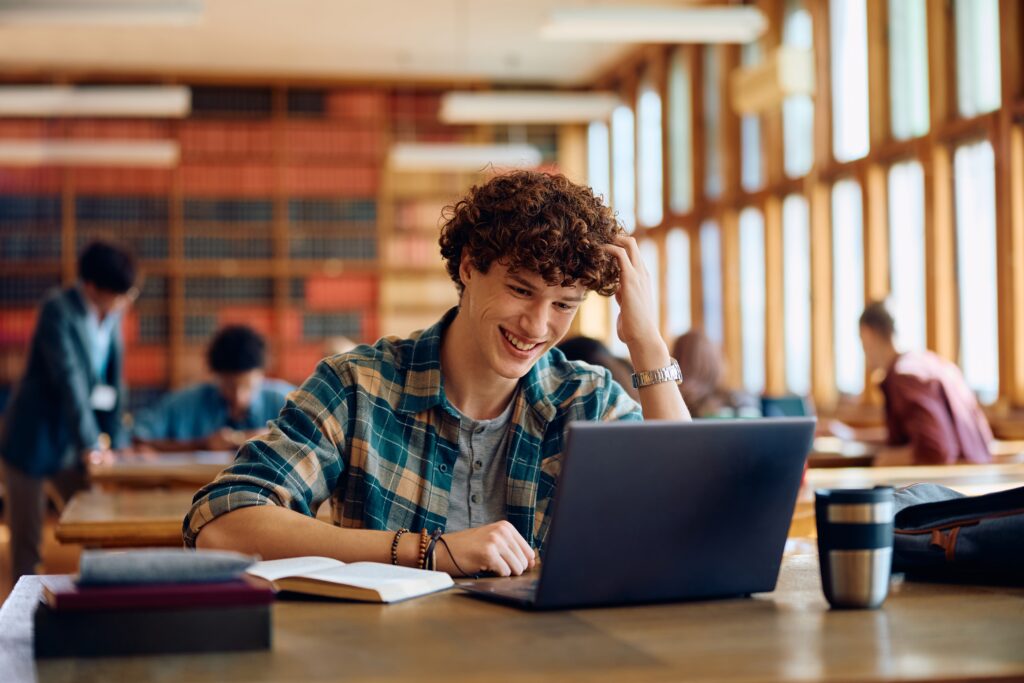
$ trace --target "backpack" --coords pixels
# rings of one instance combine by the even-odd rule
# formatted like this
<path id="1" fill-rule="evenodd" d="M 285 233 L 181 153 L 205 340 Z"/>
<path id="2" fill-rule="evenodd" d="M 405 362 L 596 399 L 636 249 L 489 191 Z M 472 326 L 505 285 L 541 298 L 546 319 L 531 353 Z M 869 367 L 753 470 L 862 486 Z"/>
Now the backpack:
<path id="1" fill-rule="evenodd" d="M 936 484 L 914 484 L 895 491 L 893 572 L 903 572 L 911 579 L 1007 584 L 1024 584 L 1024 487 L 973 497 Z"/>

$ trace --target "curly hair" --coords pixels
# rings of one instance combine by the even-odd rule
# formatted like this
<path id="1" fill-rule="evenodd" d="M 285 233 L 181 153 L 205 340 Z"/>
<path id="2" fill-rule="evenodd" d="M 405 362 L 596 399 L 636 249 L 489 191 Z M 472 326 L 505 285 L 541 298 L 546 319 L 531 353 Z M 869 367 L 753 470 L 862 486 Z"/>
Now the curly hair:
<path id="1" fill-rule="evenodd" d="M 576 283 L 603 296 L 609 296 L 617 290 L 619 279 L 619 263 L 601 246 L 611 243 L 623 230 L 612 212 L 590 188 L 574 184 L 563 175 L 526 171 L 516 171 L 496 176 L 484 184 L 472 187 L 465 198 L 444 208 L 440 240 L 441 253 L 448 272 L 461 296 L 464 286 L 458 273 L 463 253 L 468 254 L 474 268 L 485 274 L 496 260 L 513 271 L 529 271 L 538 273 L 548 285 L 568 286 Z"/>

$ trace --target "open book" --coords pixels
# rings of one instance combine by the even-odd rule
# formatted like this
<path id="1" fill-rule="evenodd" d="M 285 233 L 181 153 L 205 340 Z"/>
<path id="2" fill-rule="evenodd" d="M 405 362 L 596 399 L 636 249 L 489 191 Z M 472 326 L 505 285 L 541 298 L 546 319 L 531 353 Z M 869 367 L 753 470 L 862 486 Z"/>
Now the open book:
<path id="1" fill-rule="evenodd" d="M 451 577 L 443 572 L 429 571 L 375 562 L 360 562 L 348 564 L 331 558 L 316 556 L 307 556 L 258 562 L 247 568 L 246 573 L 270 581 L 274 589 L 362 601 L 390 603 L 446 589 L 454 585 Z"/>

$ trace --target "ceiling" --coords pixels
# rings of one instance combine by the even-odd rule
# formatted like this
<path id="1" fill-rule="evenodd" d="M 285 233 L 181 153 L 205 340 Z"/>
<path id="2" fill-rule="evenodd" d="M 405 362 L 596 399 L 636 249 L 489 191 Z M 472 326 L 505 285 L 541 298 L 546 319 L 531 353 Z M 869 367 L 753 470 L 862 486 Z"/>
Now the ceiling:
<path id="1" fill-rule="evenodd" d="M 539 30 L 553 7 L 620 5 L 629 0 L 373 0 L 205 0 L 205 9 L 198 23 L 181 26 L 53 26 L 0 24 L 0 72 L 61 72 L 106 74 L 395 80 L 414 81 L 446 80 L 569 86 L 587 84 L 632 47 L 624 44 L 548 42 L 539 38 Z M 692 4 L 684 1 L 652 0 L 644 5 Z"/>

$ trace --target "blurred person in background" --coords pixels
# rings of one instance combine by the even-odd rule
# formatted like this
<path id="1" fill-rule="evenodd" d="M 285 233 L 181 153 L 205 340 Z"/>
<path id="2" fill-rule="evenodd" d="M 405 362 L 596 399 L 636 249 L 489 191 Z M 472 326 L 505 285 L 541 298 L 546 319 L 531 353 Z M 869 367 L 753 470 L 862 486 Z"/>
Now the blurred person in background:
<path id="1" fill-rule="evenodd" d="M 724 362 L 719 348 L 700 330 L 690 330 L 676 339 L 673 348 L 673 356 L 680 366 L 684 380 L 680 387 L 684 400 L 694 417 L 706 418 L 761 417 L 758 399 L 740 391 L 729 390 L 723 386 Z"/>
<path id="2" fill-rule="evenodd" d="M 869 373 L 882 373 L 880 387 L 885 399 L 886 429 L 853 429 L 835 421 L 830 425 L 837 436 L 871 440 L 885 440 L 886 446 L 875 456 L 874 465 L 982 463 L 991 461 L 990 445 L 992 432 L 975 396 L 968 386 L 958 366 L 929 351 L 900 352 L 895 345 L 896 323 L 884 301 L 875 301 L 866 306 L 859 320 L 860 336 Z"/>
<path id="3" fill-rule="evenodd" d="M 629 362 L 613 355 L 611 351 L 599 340 L 582 335 L 567 339 L 558 344 L 557 348 L 562 351 L 567 360 L 585 362 L 593 365 L 607 368 L 611 373 L 614 380 L 635 400 L 639 400 L 639 391 L 633 387 L 631 377 L 633 369 Z"/>
<path id="4" fill-rule="evenodd" d="M 249 438 L 266 431 L 267 421 L 276 417 L 285 403 L 287 394 L 295 387 L 285 381 L 265 378 L 266 342 L 256 331 L 242 324 L 222 328 L 212 340 L 207 351 L 207 362 L 213 380 L 170 393 L 154 406 L 135 415 L 132 434 L 138 448 L 165 451 L 234 450 Z"/>
<path id="5" fill-rule="evenodd" d="M 78 260 L 79 283 L 67 289 L 50 292 L 42 302 L 29 350 L 26 369 L 11 398 L 0 437 L 0 456 L 3 460 L 6 479 L 5 513 L 9 529 L 13 579 L 35 572 L 40 559 L 40 539 L 45 510 L 44 483 L 48 482 L 61 503 L 75 492 L 87 486 L 86 461 L 109 457 L 110 449 L 127 445 L 128 436 L 121 422 L 124 406 L 122 317 L 137 295 L 135 261 L 131 254 L 115 244 L 97 241 L 85 246 Z"/>

